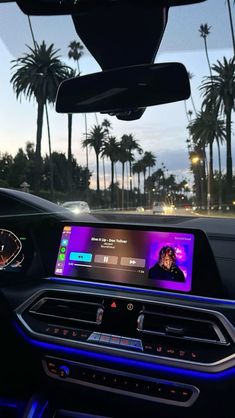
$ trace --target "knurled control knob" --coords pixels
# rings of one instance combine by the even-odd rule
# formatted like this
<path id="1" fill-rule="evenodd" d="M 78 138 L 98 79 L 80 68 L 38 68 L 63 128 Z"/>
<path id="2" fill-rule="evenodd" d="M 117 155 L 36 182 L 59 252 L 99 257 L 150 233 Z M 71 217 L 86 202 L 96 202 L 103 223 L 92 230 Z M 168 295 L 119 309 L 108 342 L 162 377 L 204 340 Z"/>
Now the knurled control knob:
<path id="1" fill-rule="evenodd" d="M 69 367 L 68 367 L 65 365 L 61 365 L 59 368 L 59 375 L 61 378 L 65 378 L 69 377 L 70 373 L 70 371 Z"/>

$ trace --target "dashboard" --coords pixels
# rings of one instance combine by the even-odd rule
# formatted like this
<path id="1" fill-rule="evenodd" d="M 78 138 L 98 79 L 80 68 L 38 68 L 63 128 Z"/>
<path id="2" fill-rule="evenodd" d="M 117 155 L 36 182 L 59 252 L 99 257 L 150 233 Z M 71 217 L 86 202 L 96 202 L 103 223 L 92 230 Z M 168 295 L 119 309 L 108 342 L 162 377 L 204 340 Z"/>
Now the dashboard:
<path id="1" fill-rule="evenodd" d="M 202 417 L 219 416 L 231 407 L 235 375 L 235 236 L 232 232 L 234 221 L 185 217 L 126 215 L 104 214 L 82 215 L 79 220 L 43 200 L 17 192 L 0 190 L 4 199 L 21 204 L 21 215 L 15 214 L 0 216 L 0 330 L 4 360 L 2 371 L 5 381 L 4 392 L 1 396 L 21 398 L 28 418 L 35 402 L 42 413 L 34 416 L 50 417 L 83 416 L 124 416 L 126 408 L 130 408 L 130 416 L 143 416 L 143 407 L 148 416 L 195 417 L 200 413 Z M 107 404 L 107 393 L 113 396 Z M 221 405 L 221 395 L 225 401 Z"/>

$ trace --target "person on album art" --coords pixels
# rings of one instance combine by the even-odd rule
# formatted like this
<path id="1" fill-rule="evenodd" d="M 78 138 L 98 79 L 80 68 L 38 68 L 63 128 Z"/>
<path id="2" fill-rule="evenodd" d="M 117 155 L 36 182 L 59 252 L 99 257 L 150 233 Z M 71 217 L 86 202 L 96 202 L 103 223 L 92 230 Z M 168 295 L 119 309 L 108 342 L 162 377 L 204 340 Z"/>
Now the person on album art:
<path id="1" fill-rule="evenodd" d="M 149 273 L 148 277 L 151 279 L 171 281 L 180 282 L 184 282 L 185 278 L 184 274 L 180 268 L 176 264 L 176 254 L 175 249 L 169 246 L 165 246 L 160 249 L 158 262 L 149 269 Z"/>

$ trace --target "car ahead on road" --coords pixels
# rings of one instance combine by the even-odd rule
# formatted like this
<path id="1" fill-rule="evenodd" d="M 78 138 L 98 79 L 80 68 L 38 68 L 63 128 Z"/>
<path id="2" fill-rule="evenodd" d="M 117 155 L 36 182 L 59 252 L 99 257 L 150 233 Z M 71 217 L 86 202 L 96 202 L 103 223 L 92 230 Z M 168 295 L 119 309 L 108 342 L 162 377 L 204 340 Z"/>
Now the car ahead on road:
<path id="1" fill-rule="evenodd" d="M 136 212 L 140 213 L 144 213 L 145 211 L 144 207 L 143 206 L 139 206 L 136 208 Z"/>
<path id="2" fill-rule="evenodd" d="M 154 202 L 153 205 L 152 210 L 154 215 L 155 214 L 163 214 L 165 213 L 166 205 L 164 202 Z"/>
<path id="3" fill-rule="evenodd" d="M 70 202 L 65 202 L 61 205 L 62 207 L 67 209 L 75 214 L 86 213 L 90 213 L 90 208 L 87 202 L 83 201 L 68 201 Z"/>
<path id="4" fill-rule="evenodd" d="M 175 205 L 169 203 L 161 202 L 154 202 L 152 209 L 153 214 L 161 214 L 170 215 L 174 213 L 176 209 Z"/>

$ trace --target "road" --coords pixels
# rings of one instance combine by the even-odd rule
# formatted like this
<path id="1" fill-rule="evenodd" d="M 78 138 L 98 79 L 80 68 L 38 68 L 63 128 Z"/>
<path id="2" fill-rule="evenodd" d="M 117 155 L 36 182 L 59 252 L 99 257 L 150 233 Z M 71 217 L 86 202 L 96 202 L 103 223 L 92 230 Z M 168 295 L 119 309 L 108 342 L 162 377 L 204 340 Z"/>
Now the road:
<path id="1" fill-rule="evenodd" d="M 234 218 L 235 220 L 235 212 L 218 212 L 210 211 L 209 213 L 206 211 L 200 213 L 196 211 L 184 209 L 185 208 L 178 208 L 170 212 L 169 212 L 165 214 L 154 214 L 153 215 L 152 210 L 148 209 L 143 212 L 138 212 L 135 210 L 112 210 L 98 210 L 95 212 L 113 212 L 123 214 L 136 214 L 143 215 L 162 216 L 170 215 L 171 216 L 193 216 L 208 217 L 230 218 Z"/>

